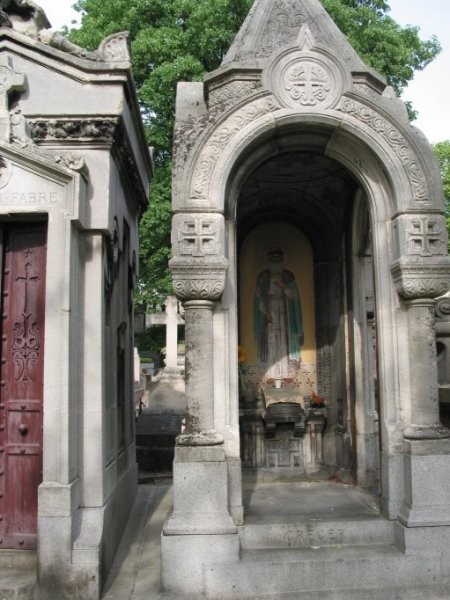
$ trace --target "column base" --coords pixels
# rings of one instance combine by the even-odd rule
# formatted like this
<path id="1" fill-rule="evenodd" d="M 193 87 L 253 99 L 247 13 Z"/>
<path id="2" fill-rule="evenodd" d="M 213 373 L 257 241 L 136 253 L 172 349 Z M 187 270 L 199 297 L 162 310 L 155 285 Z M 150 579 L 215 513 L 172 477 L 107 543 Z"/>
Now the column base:
<path id="1" fill-rule="evenodd" d="M 404 479 L 405 483 L 403 500 L 398 517 L 399 521 L 408 527 L 433 526 L 450 525 L 450 481 L 448 477 L 450 470 L 450 441 L 446 439 L 438 440 L 412 440 L 407 442 L 407 453 L 404 457 Z"/>
<path id="2" fill-rule="evenodd" d="M 191 434 L 187 433 L 177 436 L 176 441 L 176 446 L 187 447 L 212 446 L 223 445 L 224 440 L 223 436 L 219 433 L 213 430 Z"/>
<path id="3" fill-rule="evenodd" d="M 228 508 L 228 470 L 223 447 L 212 446 L 208 447 L 183 447 L 177 446 L 175 450 L 175 457 L 173 469 L 174 510 L 165 525 L 163 531 L 164 535 L 231 534 L 237 534 L 237 529 L 230 516 Z"/>
<path id="4" fill-rule="evenodd" d="M 405 429 L 403 434 L 405 439 L 416 440 L 429 440 L 446 439 L 450 438 L 450 429 L 445 428 L 443 425 L 439 424 L 429 425 L 424 426 L 418 425 L 412 425 Z"/>

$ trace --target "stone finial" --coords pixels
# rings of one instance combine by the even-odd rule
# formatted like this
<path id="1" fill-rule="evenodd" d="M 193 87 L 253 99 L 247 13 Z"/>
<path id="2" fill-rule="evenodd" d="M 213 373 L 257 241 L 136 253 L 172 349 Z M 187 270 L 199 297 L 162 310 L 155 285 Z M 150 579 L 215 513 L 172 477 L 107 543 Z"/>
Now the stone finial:
<path id="1" fill-rule="evenodd" d="M 34 38 L 37 39 L 40 30 L 50 28 L 51 25 L 43 9 L 32 0 L 1 0 L 0 5 L 0 26 L 9 28 Z"/>
<path id="2" fill-rule="evenodd" d="M 129 32 L 126 31 L 115 33 L 109 36 L 102 41 L 98 49 L 98 53 L 103 61 L 115 63 L 120 62 L 131 63 L 131 59 L 129 45 Z"/>

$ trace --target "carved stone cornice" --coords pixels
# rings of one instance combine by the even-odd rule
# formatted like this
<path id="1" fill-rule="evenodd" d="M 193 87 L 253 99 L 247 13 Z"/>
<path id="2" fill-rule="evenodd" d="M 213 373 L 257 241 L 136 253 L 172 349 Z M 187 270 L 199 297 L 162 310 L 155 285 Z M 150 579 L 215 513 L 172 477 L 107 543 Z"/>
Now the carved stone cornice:
<path id="1" fill-rule="evenodd" d="M 422 258 L 407 258 L 403 257 L 393 263 L 391 267 L 391 272 L 399 295 L 406 300 L 410 300 L 424 298 L 435 298 L 441 296 L 446 293 L 450 286 L 450 258 L 446 256 L 439 256 L 429 260 Z"/>
<path id="2" fill-rule="evenodd" d="M 34 119 L 29 120 L 33 141 L 40 145 L 53 144 L 97 144 L 110 146 L 113 155 L 124 178 L 128 183 L 134 197 L 137 198 L 142 212 L 147 207 L 148 201 L 133 151 L 123 121 L 120 117 L 99 117 L 95 118 L 88 118 Z"/>
<path id="3" fill-rule="evenodd" d="M 113 143 L 116 132 L 120 125 L 120 118 L 105 118 L 99 117 L 86 119 L 67 118 L 57 119 L 33 119 L 29 120 L 33 139 L 37 143 L 69 141 L 72 143 L 82 143 L 97 142 L 111 144 Z"/>
<path id="4" fill-rule="evenodd" d="M 190 258 L 183 256 L 178 256 L 173 258 L 169 262 L 169 266 L 172 272 L 174 292 L 177 298 L 182 301 L 197 300 L 219 300 L 224 290 L 226 273 L 228 266 L 228 262 L 226 258 L 222 256 L 217 256 L 205 258 Z"/>

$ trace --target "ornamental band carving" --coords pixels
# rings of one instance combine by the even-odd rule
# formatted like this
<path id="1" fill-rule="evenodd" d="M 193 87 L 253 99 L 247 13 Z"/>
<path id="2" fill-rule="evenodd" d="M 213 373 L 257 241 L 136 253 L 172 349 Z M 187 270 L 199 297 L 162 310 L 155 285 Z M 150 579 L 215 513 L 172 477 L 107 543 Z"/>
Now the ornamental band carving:
<path id="1" fill-rule="evenodd" d="M 435 298 L 441 296 L 446 293 L 449 288 L 450 278 L 450 266 L 448 257 L 439 257 L 434 264 L 426 264 L 424 258 L 419 262 L 402 259 L 396 261 L 391 268 L 391 272 L 399 295 L 407 300 L 426 298 Z"/>
<path id="2" fill-rule="evenodd" d="M 205 258 L 197 258 L 185 256 L 178 256 L 173 258 L 169 261 L 169 265 L 172 272 L 174 292 L 178 299 L 183 301 L 192 300 L 219 300 L 224 290 L 226 273 L 228 266 L 228 262 L 226 258 L 222 256 L 218 256 Z"/>
<path id="3" fill-rule="evenodd" d="M 216 163 L 223 152 L 223 150 L 242 129 L 260 117 L 277 110 L 280 107 L 272 96 L 261 98 L 242 108 L 235 113 L 221 125 L 217 129 L 201 153 L 195 169 L 191 186 L 190 197 L 194 199 L 208 199 L 209 183 L 210 177 L 214 169 Z"/>
<path id="4" fill-rule="evenodd" d="M 358 102 L 344 98 L 337 110 L 350 115 L 366 124 L 378 134 L 382 136 L 389 145 L 395 152 L 407 170 L 413 193 L 413 200 L 416 202 L 429 202 L 429 198 L 428 191 L 423 170 L 405 138 L 400 133 L 392 124 L 370 108 Z"/>

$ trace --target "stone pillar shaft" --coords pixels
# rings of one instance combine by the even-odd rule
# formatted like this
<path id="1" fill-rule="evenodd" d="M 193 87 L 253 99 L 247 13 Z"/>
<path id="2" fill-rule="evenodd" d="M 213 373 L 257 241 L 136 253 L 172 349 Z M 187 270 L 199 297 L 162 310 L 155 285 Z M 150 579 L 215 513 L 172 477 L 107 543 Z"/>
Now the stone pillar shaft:
<path id="1" fill-rule="evenodd" d="M 408 316 L 410 335 L 410 362 L 413 366 L 412 370 L 413 392 L 411 400 L 411 424 L 419 427 L 439 425 L 439 412 L 437 376 L 436 341 L 434 326 L 434 300 L 429 297 L 407 301 Z"/>
<path id="2" fill-rule="evenodd" d="M 170 369 L 176 369 L 178 365 L 177 360 L 178 325 L 177 303 L 177 299 L 173 297 L 168 297 L 166 300 L 166 355 L 165 366 Z"/>
<path id="3" fill-rule="evenodd" d="M 215 304 L 211 301 L 192 300 L 185 302 L 185 337 L 187 342 L 186 347 L 186 399 L 187 407 L 186 434 L 197 434 L 211 432 L 214 428 L 214 408 L 213 404 L 214 396 L 213 369 L 213 308 Z"/>
<path id="4" fill-rule="evenodd" d="M 440 425 L 438 390 L 436 344 L 436 336 L 434 326 L 434 298 L 420 298 L 406 301 L 410 335 L 409 343 L 412 385 L 411 404 L 411 417 L 410 426 L 405 430 L 404 434 L 407 439 L 429 439 L 450 437 L 450 431 Z"/>

